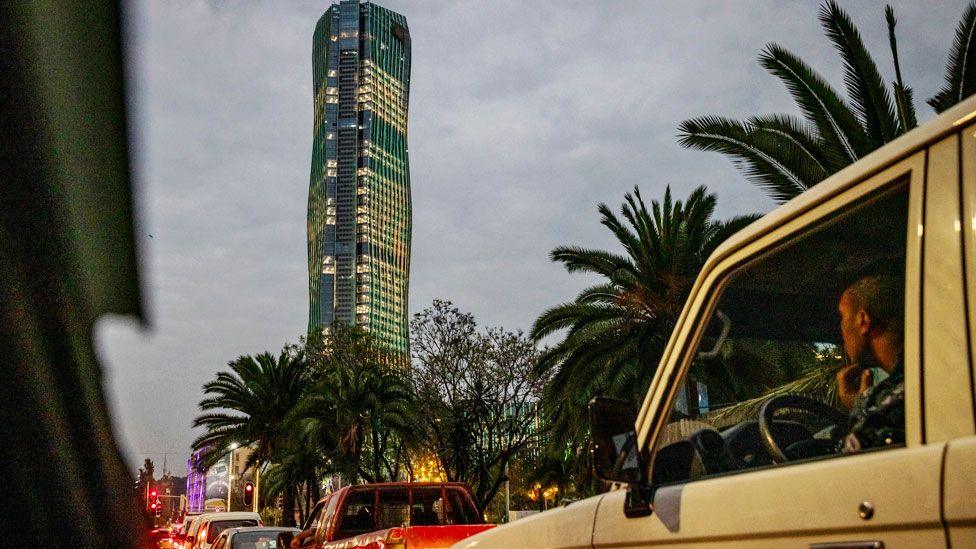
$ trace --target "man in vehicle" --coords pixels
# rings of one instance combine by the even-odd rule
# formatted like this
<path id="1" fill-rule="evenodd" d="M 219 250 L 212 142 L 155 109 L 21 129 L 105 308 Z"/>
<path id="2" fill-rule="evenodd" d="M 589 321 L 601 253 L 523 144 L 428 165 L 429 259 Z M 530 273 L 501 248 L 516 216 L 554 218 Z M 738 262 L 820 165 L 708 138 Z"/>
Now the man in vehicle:
<path id="1" fill-rule="evenodd" d="M 843 441 L 842 452 L 853 453 L 869 448 L 905 443 L 904 412 L 904 376 L 903 351 L 904 329 L 904 282 L 897 277 L 886 275 L 871 275 L 862 278 L 847 287 L 840 297 L 838 306 L 844 350 L 847 358 L 847 365 L 838 372 L 836 379 L 838 396 L 841 403 L 850 413 L 847 434 Z M 875 377 L 884 377 L 876 382 Z"/>

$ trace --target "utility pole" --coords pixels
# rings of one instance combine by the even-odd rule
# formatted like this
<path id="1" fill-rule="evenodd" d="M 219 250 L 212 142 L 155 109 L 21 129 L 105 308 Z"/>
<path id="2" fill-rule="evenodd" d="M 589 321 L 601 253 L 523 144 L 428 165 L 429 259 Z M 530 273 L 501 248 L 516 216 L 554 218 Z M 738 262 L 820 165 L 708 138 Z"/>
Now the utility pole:
<path id="1" fill-rule="evenodd" d="M 237 442 L 230 445 L 230 448 L 228 470 L 228 482 L 227 505 L 226 511 L 231 512 L 231 502 L 232 488 L 234 476 L 234 451 L 238 446 Z"/>
<path id="2" fill-rule="evenodd" d="M 252 512 L 259 512 L 259 500 L 260 482 L 261 470 L 260 465 L 256 466 L 254 492 L 253 505 Z"/>

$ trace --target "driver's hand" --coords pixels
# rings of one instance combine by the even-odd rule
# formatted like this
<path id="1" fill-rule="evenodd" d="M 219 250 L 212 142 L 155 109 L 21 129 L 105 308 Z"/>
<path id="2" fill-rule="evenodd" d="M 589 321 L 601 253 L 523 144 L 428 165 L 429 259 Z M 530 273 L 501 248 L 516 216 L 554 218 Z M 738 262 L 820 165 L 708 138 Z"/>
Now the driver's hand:
<path id="1" fill-rule="evenodd" d="M 842 405 L 848 410 L 852 409 L 857 398 L 872 386 L 872 374 L 870 370 L 866 369 L 862 370 L 859 364 L 855 363 L 844 367 L 837 373 L 836 382 L 838 397 Z"/>

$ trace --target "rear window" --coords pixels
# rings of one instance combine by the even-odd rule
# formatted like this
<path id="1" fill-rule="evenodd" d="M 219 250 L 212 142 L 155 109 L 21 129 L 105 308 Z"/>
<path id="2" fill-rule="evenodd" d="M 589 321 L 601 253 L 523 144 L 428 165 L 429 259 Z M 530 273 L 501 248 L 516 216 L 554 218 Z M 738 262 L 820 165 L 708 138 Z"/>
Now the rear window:
<path id="1" fill-rule="evenodd" d="M 282 532 L 281 530 L 271 530 L 267 532 L 244 532 L 235 534 L 232 540 L 231 549 L 278 549 L 277 540 L 278 534 Z"/>
<path id="2" fill-rule="evenodd" d="M 407 521 L 410 510 L 409 500 L 410 494 L 408 489 L 404 488 L 384 488 L 379 490 L 379 500 L 380 504 L 377 525 L 377 530 L 397 527 L 404 525 Z"/>
<path id="3" fill-rule="evenodd" d="M 241 519 L 237 520 L 223 520 L 211 522 L 207 530 L 207 543 L 213 543 L 220 533 L 227 529 L 231 528 L 257 526 L 257 521 L 252 519 Z"/>
<path id="4" fill-rule="evenodd" d="M 482 518 L 478 513 L 472 502 L 465 491 L 457 488 L 446 488 L 445 493 L 448 501 L 447 512 L 445 519 L 445 524 L 479 524 L 483 522 Z"/>
<path id="5" fill-rule="evenodd" d="M 338 531 L 335 539 L 341 539 L 377 530 L 375 525 L 374 490 L 357 490 L 347 494 L 345 502 L 345 509 L 341 518 Z"/>

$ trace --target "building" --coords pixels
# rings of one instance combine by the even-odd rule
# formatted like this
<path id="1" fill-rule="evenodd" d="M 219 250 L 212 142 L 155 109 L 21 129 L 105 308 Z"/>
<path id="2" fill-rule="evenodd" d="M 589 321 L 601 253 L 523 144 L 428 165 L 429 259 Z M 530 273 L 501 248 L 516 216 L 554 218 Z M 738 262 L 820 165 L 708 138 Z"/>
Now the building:
<path id="1" fill-rule="evenodd" d="M 411 54 L 410 39 L 405 17 L 372 3 L 355 0 L 343 0 L 331 6 L 317 23 L 313 38 L 314 131 L 307 219 L 310 305 L 308 331 L 326 327 L 335 321 L 362 326 L 372 333 L 383 347 L 408 355 L 408 290 L 411 235 L 411 206 L 407 144 L 407 115 Z"/>
<path id="2" fill-rule="evenodd" d="M 255 450 L 252 446 L 235 447 L 226 450 L 223 456 L 204 471 L 201 467 L 211 448 L 205 448 L 192 452 L 187 463 L 186 495 L 188 502 L 188 511 L 197 512 L 216 509 L 226 510 L 228 501 L 236 511 L 240 507 L 241 483 L 254 480 L 254 468 L 247 469 L 246 464 Z"/>

